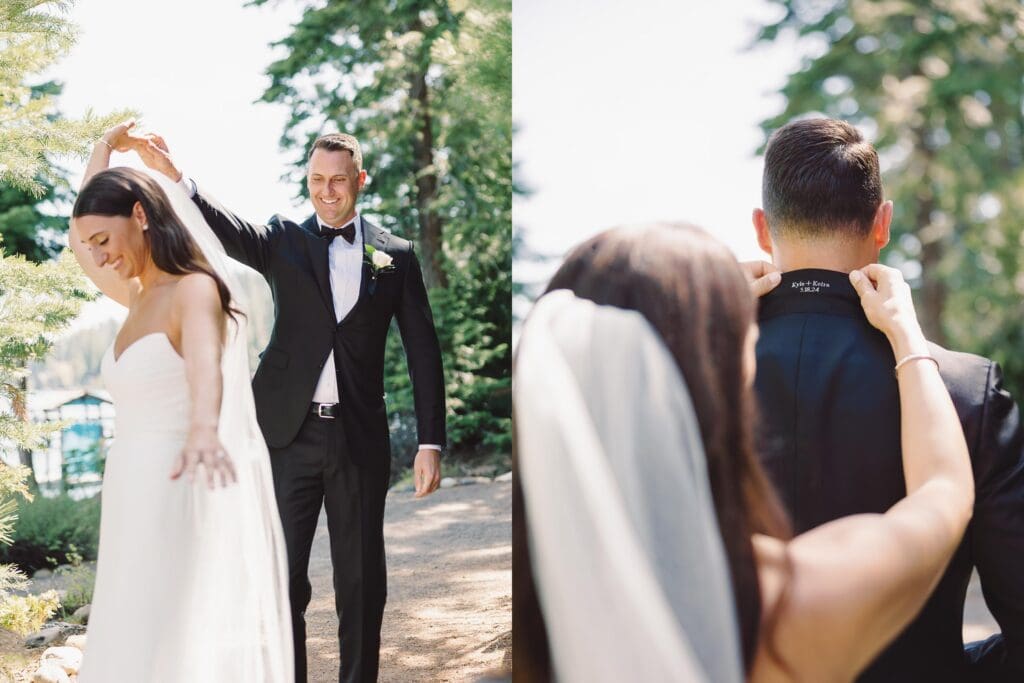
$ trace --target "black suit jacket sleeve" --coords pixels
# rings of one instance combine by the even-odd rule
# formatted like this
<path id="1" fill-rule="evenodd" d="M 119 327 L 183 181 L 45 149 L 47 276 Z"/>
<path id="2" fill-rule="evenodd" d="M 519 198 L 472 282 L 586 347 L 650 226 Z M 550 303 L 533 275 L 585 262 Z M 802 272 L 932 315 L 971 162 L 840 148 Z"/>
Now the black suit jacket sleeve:
<path id="1" fill-rule="evenodd" d="M 1024 681 L 1024 435 L 1017 406 L 1002 384 L 1001 372 L 997 364 L 992 363 L 989 369 L 987 392 L 983 410 L 975 470 L 976 500 L 972 525 L 972 549 L 986 603 L 1003 632 L 982 644 L 971 644 L 966 650 L 981 681 Z"/>
<path id="2" fill-rule="evenodd" d="M 408 256 L 409 262 L 404 274 L 404 279 L 396 313 L 396 317 L 407 359 L 409 374 L 412 382 L 419 444 L 429 444 L 446 445 L 444 379 L 440 347 L 419 263 L 414 251 L 410 248 Z"/>
<path id="3" fill-rule="evenodd" d="M 284 229 L 279 219 L 273 218 L 265 225 L 249 223 L 224 207 L 198 187 L 193 199 L 229 256 L 241 262 L 268 278 L 269 270 L 270 256 L 274 242 Z"/>

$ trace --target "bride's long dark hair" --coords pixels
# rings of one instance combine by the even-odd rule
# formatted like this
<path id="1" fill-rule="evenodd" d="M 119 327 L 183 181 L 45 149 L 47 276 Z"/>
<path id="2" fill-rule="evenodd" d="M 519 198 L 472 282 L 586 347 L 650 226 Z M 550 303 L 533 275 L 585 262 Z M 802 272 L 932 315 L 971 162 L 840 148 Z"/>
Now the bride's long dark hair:
<path id="1" fill-rule="evenodd" d="M 791 535 L 789 523 L 776 494 L 755 455 L 753 444 L 756 413 L 754 395 L 744 373 L 744 345 L 755 316 L 756 302 L 738 262 L 725 246 L 695 226 L 662 224 L 636 229 L 611 229 L 574 248 L 552 279 L 546 291 L 569 289 L 577 296 L 600 304 L 638 311 L 650 322 L 665 343 L 685 377 L 702 434 L 714 504 L 728 560 L 739 619 L 745 667 L 749 672 L 757 646 L 762 617 L 760 591 L 751 538 L 755 532 L 787 540 Z M 515 596 L 522 587 L 524 600 L 536 600 L 532 589 L 522 558 L 528 551 L 521 496 L 517 496 L 518 510 L 513 511 L 521 560 L 515 568 Z M 534 608 L 518 600 L 521 623 L 544 621 Z M 525 643 L 546 659 L 545 643 Z M 534 662 L 532 668 L 544 670 L 548 662 Z"/>
<path id="2" fill-rule="evenodd" d="M 143 234 L 153 262 L 160 270 L 173 275 L 204 273 L 215 281 L 224 315 L 234 320 L 241 312 L 232 306 L 229 288 L 209 264 L 198 245 L 174 211 L 165 192 L 149 175 L 123 166 L 97 172 L 80 191 L 71 213 L 74 218 L 91 215 L 130 217 L 135 203 L 140 203 L 148 221 L 148 228 Z"/>

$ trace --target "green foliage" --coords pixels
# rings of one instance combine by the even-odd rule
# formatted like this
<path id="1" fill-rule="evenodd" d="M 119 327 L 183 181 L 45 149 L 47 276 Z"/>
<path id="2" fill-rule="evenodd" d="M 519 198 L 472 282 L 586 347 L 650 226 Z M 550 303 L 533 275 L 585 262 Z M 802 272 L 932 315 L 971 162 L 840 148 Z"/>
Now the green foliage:
<path id="1" fill-rule="evenodd" d="M 57 429 L 58 425 L 36 425 L 26 420 L 25 403 L 22 381 L 28 374 L 28 364 L 45 356 L 51 345 L 53 337 L 77 316 L 82 303 L 95 297 L 88 289 L 80 270 L 68 251 L 59 261 L 33 264 L 22 257 L 4 257 L 0 249 L 0 389 L 7 399 L 6 407 L 0 410 L 0 450 L 21 448 L 32 449 L 41 445 L 48 434 Z"/>
<path id="2" fill-rule="evenodd" d="M 55 115 L 54 88 L 34 87 L 28 84 L 31 77 L 44 71 L 67 53 L 75 39 L 75 30 L 65 16 L 72 3 L 60 0 L 0 0 L 0 30 L 5 38 L 0 45 L 0 181 L 41 197 L 49 185 L 59 184 L 61 180 L 46 155 L 63 154 L 84 157 L 89 147 L 106 129 L 129 116 L 130 112 L 119 112 L 99 118 L 90 112 L 81 120 L 68 120 Z"/>
<path id="3" fill-rule="evenodd" d="M 791 74 L 781 92 L 787 101 L 782 113 L 762 123 L 766 134 L 798 115 L 817 111 L 862 126 L 879 150 L 887 198 L 894 200 L 893 241 L 884 256 L 888 263 L 921 276 L 912 280 L 924 329 L 934 341 L 995 358 L 1003 364 L 1008 386 L 1020 397 L 1024 392 L 1024 244 L 1020 227 L 1024 222 L 1024 80 L 1024 25 L 1017 0 L 919 3 L 898 2 L 773 0 L 784 12 L 780 20 L 761 29 L 758 40 L 771 41 L 783 34 L 799 34 L 816 47 L 797 73 Z"/>
<path id="4" fill-rule="evenodd" d="M 95 585 L 95 571 L 92 566 L 81 564 L 73 564 L 69 567 L 58 569 L 54 574 L 62 577 L 61 584 L 65 593 L 58 610 L 57 617 L 64 619 L 69 619 L 79 607 L 91 604 Z"/>
<path id="5" fill-rule="evenodd" d="M 8 595 L 0 599 L 0 628 L 5 629 L 24 636 L 39 630 L 42 626 L 57 610 L 60 605 L 59 597 L 55 590 L 50 590 L 38 595 L 28 595 L 24 596 Z"/>
<path id="6" fill-rule="evenodd" d="M 507 0 L 466 2 L 378 0 L 357 4 L 332 0 L 308 9 L 292 33 L 278 44 L 288 50 L 287 56 L 268 67 L 271 83 L 262 99 L 289 105 L 293 111 L 281 142 L 296 153 L 293 179 L 304 176 L 306 149 L 317 135 L 335 128 L 355 135 L 363 144 L 369 181 L 363 192 L 362 207 L 390 230 L 415 242 L 431 297 L 444 357 L 449 407 L 449 447 L 455 458 L 468 459 L 510 449 L 511 291 L 511 3 Z M 412 394 L 400 342 L 392 333 L 387 346 L 385 376 L 392 427 L 392 450 L 398 467 L 408 463 L 416 447 Z"/>
<path id="7" fill-rule="evenodd" d="M 65 496 L 50 498 L 39 496 L 30 503 L 23 506 L 14 530 L 14 540 L 12 544 L 0 550 L 0 561 L 14 563 L 29 573 L 41 568 L 51 568 L 64 564 L 77 564 L 84 560 L 95 560 L 98 546 L 100 503 L 98 498 L 90 498 L 77 501 Z"/>

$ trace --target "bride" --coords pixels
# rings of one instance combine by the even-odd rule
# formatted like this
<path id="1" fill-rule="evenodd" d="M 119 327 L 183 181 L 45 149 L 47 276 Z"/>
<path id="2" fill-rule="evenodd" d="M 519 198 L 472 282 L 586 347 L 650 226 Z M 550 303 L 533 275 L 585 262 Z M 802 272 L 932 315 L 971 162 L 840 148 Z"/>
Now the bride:
<path id="1" fill-rule="evenodd" d="M 108 168 L 111 150 L 129 150 L 131 122 L 110 128 L 94 148 L 73 213 L 69 241 L 80 266 L 101 291 L 128 308 L 128 316 L 102 362 L 102 375 L 116 405 L 116 440 L 108 454 L 104 479 L 98 562 L 86 653 L 79 679 L 81 683 L 129 681 L 287 681 L 293 672 L 284 542 L 273 493 L 268 454 L 256 422 L 246 351 L 246 319 L 239 289 L 212 233 L 191 203 L 170 183 L 129 168 Z"/>

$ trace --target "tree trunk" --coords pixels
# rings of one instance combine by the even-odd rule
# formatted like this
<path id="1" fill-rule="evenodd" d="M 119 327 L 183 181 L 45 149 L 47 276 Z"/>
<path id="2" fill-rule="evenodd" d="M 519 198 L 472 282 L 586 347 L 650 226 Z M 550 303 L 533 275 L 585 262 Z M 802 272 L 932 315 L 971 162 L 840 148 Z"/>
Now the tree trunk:
<path id="1" fill-rule="evenodd" d="M 437 196 L 438 179 L 433 156 L 433 136 L 429 92 L 426 82 L 427 59 L 420 59 L 419 67 L 410 77 L 410 96 L 415 105 L 415 114 L 417 122 L 417 131 L 413 139 L 413 149 L 416 168 L 416 204 L 420 234 L 419 238 L 420 260 L 427 289 L 447 287 L 447 278 L 443 268 L 442 240 L 443 224 L 440 216 L 432 205 Z"/>
<path id="2" fill-rule="evenodd" d="M 27 481 L 28 486 L 31 492 L 37 493 L 39 489 L 32 464 L 32 450 L 19 447 L 18 452 L 20 464 L 28 468 L 29 474 Z M 25 401 L 24 405 L 15 410 L 16 415 L 19 419 L 27 422 L 30 418 L 28 414 L 27 407 L 28 388 L 27 377 L 23 377 L 19 382 L 19 388 Z"/>
<path id="3" fill-rule="evenodd" d="M 946 236 L 942 234 L 930 234 L 921 239 L 921 248 L 920 261 L 922 272 L 918 314 L 923 332 L 930 341 L 945 346 L 947 342 L 942 323 L 942 318 L 947 296 L 947 288 L 938 271 L 944 251 L 944 243 Z M 932 215 L 936 207 L 933 188 L 924 188 L 928 195 L 920 196 L 915 219 L 915 224 L 918 235 L 932 224 Z M 924 158 L 924 179 L 932 178 L 931 170 L 934 154 L 926 139 L 924 129 L 913 129 L 912 136 L 918 149 Z"/>

